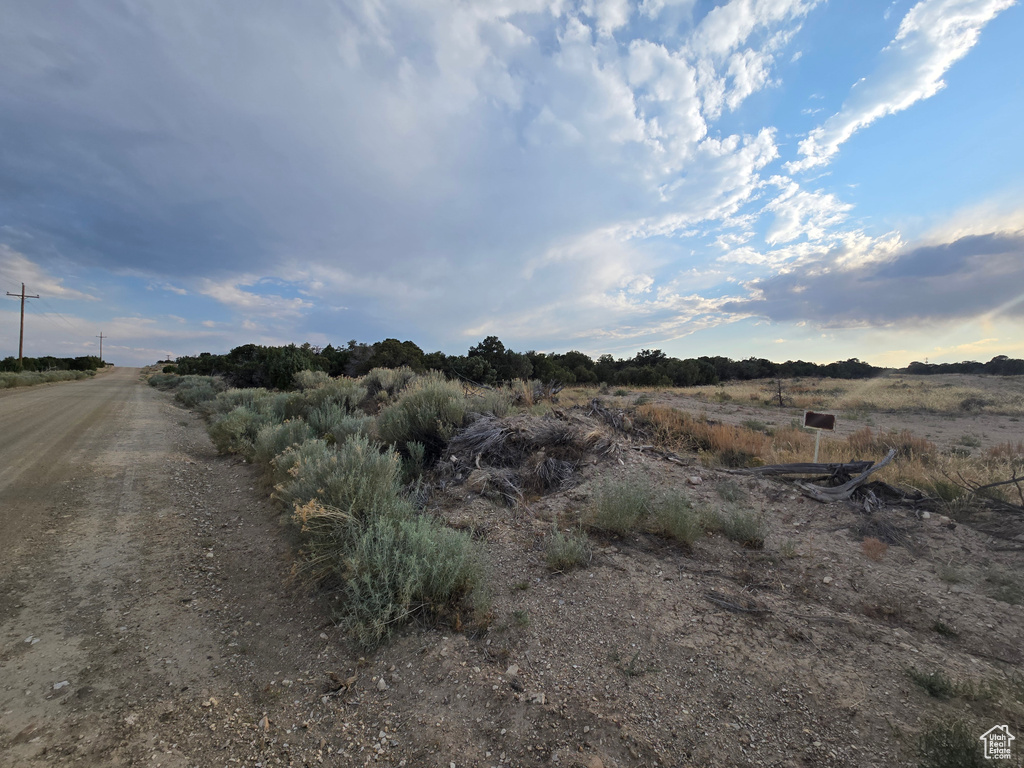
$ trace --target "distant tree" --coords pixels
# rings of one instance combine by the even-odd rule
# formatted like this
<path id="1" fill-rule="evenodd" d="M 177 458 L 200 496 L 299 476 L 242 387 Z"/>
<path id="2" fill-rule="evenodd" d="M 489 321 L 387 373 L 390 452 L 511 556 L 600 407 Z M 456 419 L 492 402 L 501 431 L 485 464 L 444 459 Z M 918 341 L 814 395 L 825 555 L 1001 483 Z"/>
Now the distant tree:
<path id="1" fill-rule="evenodd" d="M 600 382 L 609 383 L 614 383 L 614 378 L 618 367 L 613 356 L 609 354 L 601 354 L 595 365 L 595 372 Z"/>
<path id="2" fill-rule="evenodd" d="M 425 370 L 423 350 L 411 341 L 401 342 L 393 338 L 388 338 L 371 346 L 372 351 L 365 363 L 368 369 L 377 368 L 396 368 L 407 366 L 420 373 Z"/>
<path id="3" fill-rule="evenodd" d="M 527 356 L 507 349 L 497 336 L 488 336 L 478 344 L 467 351 L 467 358 L 474 359 L 482 359 L 492 368 L 497 381 L 509 381 L 520 378 L 525 379 L 530 377 L 533 372 L 533 366 Z"/>
<path id="4" fill-rule="evenodd" d="M 498 382 L 497 373 L 487 360 L 479 356 L 474 357 L 464 356 L 448 356 L 447 361 L 448 369 L 446 373 L 451 377 L 464 381 L 491 386 Z"/>

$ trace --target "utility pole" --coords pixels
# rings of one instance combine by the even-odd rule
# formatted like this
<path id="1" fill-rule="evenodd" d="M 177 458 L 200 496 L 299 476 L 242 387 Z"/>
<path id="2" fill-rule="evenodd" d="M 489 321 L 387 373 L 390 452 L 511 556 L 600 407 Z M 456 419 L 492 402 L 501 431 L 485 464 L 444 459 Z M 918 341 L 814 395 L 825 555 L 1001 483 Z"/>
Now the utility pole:
<path id="1" fill-rule="evenodd" d="M 100 352 L 99 358 L 101 363 L 103 362 L 103 355 L 102 351 L 103 339 L 110 337 L 105 337 L 102 332 L 96 337 L 100 339 L 99 345 L 100 344 L 99 348 Z"/>
<path id="2" fill-rule="evenodd" d="M 25 284 L 21 283 L 22 287 L 20 294 L 13 294 L 7 291 L 7 296 L 16 297 L 20 297 L 21 301 L 21 316 L 19 340 L 19 368 L 22 364 L 23 356 L 24 315 L 26 298 L 31 298 L 36 299 L 41 298 L 37 295 L 26 295 L 25 290 Z"/>

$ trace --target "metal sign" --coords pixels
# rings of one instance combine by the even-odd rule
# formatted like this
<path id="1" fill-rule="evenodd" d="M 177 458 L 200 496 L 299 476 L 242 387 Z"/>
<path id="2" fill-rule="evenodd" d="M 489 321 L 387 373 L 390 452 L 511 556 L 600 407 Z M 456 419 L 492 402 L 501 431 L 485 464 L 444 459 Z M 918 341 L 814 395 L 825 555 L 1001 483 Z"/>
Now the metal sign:
<path id="1" fill-rule="evenodd" d="M 822 431 L 835 431 L 835 426 L 836 418 L 834 414 L 829 414 L 817 413 L 810 411 L 805 411 L 804 418 L 804 428 L 816 430 L 814 458 L 814 462 L 818 463 L 820 436 Z"/>
<path id="2" fill-rule="evenodd" d="M 829 431 L 834 431 L 836 418 L 834 414 L 825 414 L 806 411 L 804 415 L 804 428 Z"/>

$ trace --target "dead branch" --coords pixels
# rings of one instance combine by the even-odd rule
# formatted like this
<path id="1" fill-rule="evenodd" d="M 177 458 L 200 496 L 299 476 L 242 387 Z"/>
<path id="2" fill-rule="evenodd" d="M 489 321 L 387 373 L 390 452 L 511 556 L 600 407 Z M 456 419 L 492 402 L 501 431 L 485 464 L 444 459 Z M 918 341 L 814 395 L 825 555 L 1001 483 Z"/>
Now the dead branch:
<path id="1" fill-rule="evenodd" d="M 945 477 L 956 485 L 983 501 L 992 508 L 1019 514 L 1024 513 L 1024 476 L 1019 476 L 1016 467 L 1010 479 L 986 484 L 980 484 L 965 478 L 957 471 L 955 479 L 944 473 Z M 985 492 L 989 490 L 1008 485 L 1013 485 L 1016 489 L 1022 504 L 1013 504 Z"/>
<path id="2" fill-rule="evenodd" d="M 764 616 L 773 613 L 770 609 L 758 606 L 751 601 L 747 601 L 752 605 L 749 607 L 744 607 L 726 598 L 728 596 L 712 591 L 707 591 L 704 595 L 705 599 L 710 602 L 729 611 L 757 616 Z"/>
<path id="3" fill-rule="evenodd" d="M 873 465 L 873 461 L 857 461 L 838 464 L 812 463 L 795 463 L 771 465 L 734 470 L 734 474 L 748 474 L 764 476 L 811 475 L 824 475 L 828 476 L 849 475 L 856 473 L 862 473 Z"/>
<path id="4" fill-rule="evenodd" d="M 634 450 L 642 453 L 646 452 L 652 454 L 670 462 L 683 466 L 690 466 L 695 462 L 691 459 L 685 459 L 677 454 L 670 451 L 661 450 L 653 446 L 647 445 L 635 447 Z"/>
<path id="5" fill-rule="evenodd" d="M 796 480 L 796 485 L 805 495 L 822 502 L 829 502 L 849 499 L 855 490 L 865 483 L 868 477 L 888 464 L 897 454 L 896 449 L 891 449 L 885 458 L 873 466 L 867 469 L 855 478 L 839 486 L 828 488 Z"/>
<path id="6" fill-rule="evenodd" d="M 590 408 L 586 415 L 591 417 L 596 416 L 615 429 L 619 431 L 628 432 L 632 430 L 632 421 L 623 409 L 613 410 L 606 408 L 599 399 L 593 398 L 590 404 Z"/>

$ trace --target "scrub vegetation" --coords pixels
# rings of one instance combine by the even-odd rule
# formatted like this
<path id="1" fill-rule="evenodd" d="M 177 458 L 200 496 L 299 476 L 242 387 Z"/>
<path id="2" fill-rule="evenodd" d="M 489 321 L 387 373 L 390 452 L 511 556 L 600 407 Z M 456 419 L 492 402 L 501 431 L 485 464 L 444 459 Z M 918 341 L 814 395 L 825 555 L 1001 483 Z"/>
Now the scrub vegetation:
<path id="1" fill-rule="evenodd" d="M 835 706 L 813 703 L 819 757 L 846 742 L 877 751 L 873 733 L 902 731 L 884 748 L 891 761 L 924 765 L 969 764 L 978 756 L 977 737 L 993 722 L 1011 721 L 1023 711 L 1017 678 L 983 659 L 1016 659 L 1013 623 L 1024 593 L 1016 550 L 982 547 L 983 536 L 1015 542 L 1017 515 L 993 516 L 990 503 L 1019 504 L 1015 484 L 983 487 L 1024 472 L 1024 440 L 1015 425 L 996 443 L 980 421 L 997 414 L 960 408 L 964 400 L 1003 410 L 1015 408 L 1015 387 L 954 378 L 882 378 L 857 381 L 764 380 L 691 390 L 583 385 L 564 387 L 525 378 L 485 386 L 434 370 L 398 366 L 351 377 L 320 370 L 296 371 L 287 387 L 230 388 L 224 376 L 154 374 L 150 381 L 205 417 L 216 449 L 253 463 L 296 537 L 296 572 L 316 589 L 360 654 L 402 657 L 456 631 L 466 650 L 452 669 L 482 669 L 475 707 L 520 707 L 584 686 L 644 677 L 673 700 L 663 705 L 623 688 L 630 707 L 661 718 L 668 707 L 695 707 L 702 731 L 713 732 L 721 707 L 694 659 L 713 659 L 707 670 L 733 669 L 759 691 L 743 698 L 744 720 L 764 722 L 764 701 L 815 687 L 819 671 L 799 669 L 794 662 L 820 646 L 835 660 L 826 683 L 858 706 L 862 737 L 840 728 Z M 743 474 L 762 465 L 810 461 L 815 436 L 799 427 L 800 396 L 847 398 L 845 387 L 864 386 L 857 409 L 883 407 L 904 414 L 896 399 L 955 391 L 926 412 L 952 422 L 942 442 L 903 424 L 876 426 L 873 411 L 821 442 L 819 461 L 832 464 L 895 457 L 873 477 L 917 495 L 917 506 L 819 504 L 786 482 Z M 802 726 L 768 725 L 780 755 L 805 748 Z M 387 688 L 388 703 L 415 707 L 419 697 L 395 688 Z M 647 719 L 658 744 L 679 724 Z M 899 692 L 906 712 L 886 723 L 887 701 Z M 843 670 L 872 670 L 869 688 Z M 879 645 L 896 631 L 906 643 Z M 449 663 L 430 651 L 424 664 Z M 697 738 L 686 749 L 705 749 Z"/>
<path id="2" fill-rule="evenodd" d="M 79 380 L 89 378 L 95 375 L 95 370 L 80 371 L 72 370 L 58 370 L 54 371 L 13 373 L 9 372 L 0 372 L 0 389 L 9 389 L 34 386 L 47 383 Z"/>
<path id="3" fill-rule="evenodd" d="M 443 483 L 466 483 L 472 490 L 514 506 L 570 485 L 581 461 L 613 449 L 608 434 L 552 412 L 555 388 L 524 380 L 483 388 L 433 372 L 404 367 L 372 369 L 359 378 L 332 375 L 322 370 L 295 371 L 285 391 L 264 387 L 228 388 L 223 377 L 159 372 L 149 378 L 152 385 L 172 391 L 180 404 L 200 410 L 209 422 L 209 434 L 218 450 L 257 463 L 299 532 L 307 577 L 336 595 L 337 614 L 361 645 L 378 645 L 409 617 L 447 619 L 459 624 L 487 624 L 487 615 L 473 615 L 485 568 L 470 534 L 447 527 L 424 507 L 419 491 L 426 472 Z M 716 534 L 753 550 L 764 548 L 767 532 L 763 517 L 744 506 L 744 491 L 730 479 L 717 484 L 717 504 L 696 504 L 681 490 L 658 491 L 648 482 L 628 478 L 597 484 L 573 534 L 554 529 L 545 540 L 545 556 L 551 570 L 563 571 L 590 560 L 586 531 L 598 537 L 652 535 L 689 547 L 702 536 Z M 939 500 L 952 518 L 971 516 L 970 488 L 997 482 L 1024 468 L 1023 446 L 1007 442 L 976 453 L 943 450 L 906 430 L 877 431 L 868 426 L 822 445 L 820 461 L 838 463 L 898 452 L 877 478 Z M 631 392 L 614 424 L 668 450 L 695 454 L 704 467 L 741 468 L 807 460 L 814 438 L 796 423 L 776 427 L 755 418 L 731 425 L 660 403 L 656 389 L 637 399 Z M 782 391 L 794 407 L 913 408 L 927 402 L 933 410 L 957 410 L 969 401 L 1008 412 L 1024 407 L 1013 394 L 980 396 L 968 387 L 885 379 L 855 382 L 746 382 L 681 392 L 696 399 L 723 396 L 767 405 Z M 562 391 L 562 404 L 583 407 L 599 392 L 585 386 Z M 990 498 L 1011 501 L 1015 485 L 988 488 Z"/>

